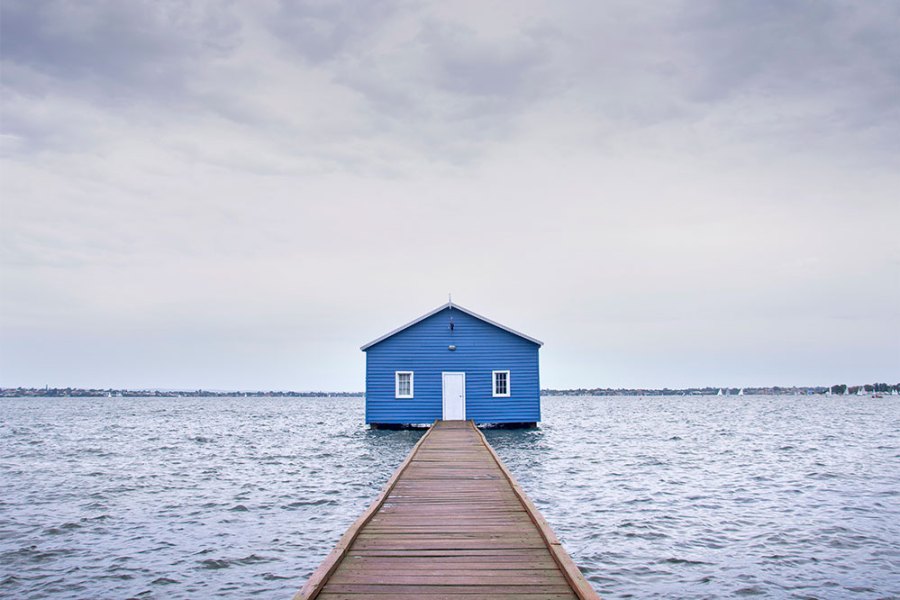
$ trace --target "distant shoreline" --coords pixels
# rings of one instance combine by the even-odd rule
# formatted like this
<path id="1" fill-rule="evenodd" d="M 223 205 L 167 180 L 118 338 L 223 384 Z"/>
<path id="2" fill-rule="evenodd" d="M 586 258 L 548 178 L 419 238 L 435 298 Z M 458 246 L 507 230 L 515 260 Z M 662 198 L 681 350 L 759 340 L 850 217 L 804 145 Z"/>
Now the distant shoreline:
<path id="1" fill-rule="evenodd" d="M 710 387 L 675 389 L 666 388 L 660 389 L 617 389 L 609 388 L 575 389 L 560 390 L 548 389 L 541 390 L 541 396 L 703 396 L 782 395 L 786 396 L 805 395 L 855 395 L 859 393 L 878 393 L 889 394 L 893 391 L 900 393 L 900 384 L 876 383 L 850 386 L 843 384 L 828 386 L 794 386 L 786 387 L 782 386 L 760 387 L 730 388 Z"/>
<path id="2" fill-rule="evenodd" d="M 199 389 L 195 390 L 166 390 L 148 389 L 140 390 L 118 389 L 70 388 L 0 388 L 0 397 L 153 397 L 311 397 L 364 397 L 364 392 L 326 392 L 322 391 L 308 392 L 282 391 L 223 391 Z"/>
<path id="3" fill-rule="evenodd" d="M 885 394 L 900 393 L 900 384 L 876 383 L 850 386 L 843 384 L 831 386 L 799 386 L 785 387 L 781 386 L 763 387 L 729 388 L 709 387 L 674 389 L 667 388 L 653 389 L 613 388 L 541 389 L 541 396 L 702 396 L 777 395 L 791 396 L 800 395 L 850 395 L 880 393 Z M 87 388 L 19 388 L 0 388 L 0 398 L 47 397 L 257 397 L 293 397 L 302 398 L 325 397 L 364 397 L 364 392 L 337 392 L 315 391 L 308 392 L 286 391 L 239 391 L 147 389 L 142 390 Z"/>

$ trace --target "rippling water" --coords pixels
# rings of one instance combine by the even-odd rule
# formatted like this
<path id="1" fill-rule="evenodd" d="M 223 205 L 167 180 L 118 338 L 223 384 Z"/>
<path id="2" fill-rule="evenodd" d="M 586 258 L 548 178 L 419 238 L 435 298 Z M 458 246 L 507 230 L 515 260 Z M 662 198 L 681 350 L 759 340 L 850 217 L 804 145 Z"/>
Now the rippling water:
<path id="1" fill-rule="evenodd" d="M 381 432 L 364 430 L 361 399 L 112 399 L 7 399 L 0 402 L 0 596 L 12 598 L 150 598 L 243 597 L 289 598 L 373 497 L 420 436 L 420 431 Z M 895 398 L 742 398 L 546 398 L 542 427 L 525 431 L 488 430 L 485 434 L 538 505 L 595 587 L 607 598 L 720 598 L 749 595 L 807 598 L 900 598 L 900 405 Z"/>

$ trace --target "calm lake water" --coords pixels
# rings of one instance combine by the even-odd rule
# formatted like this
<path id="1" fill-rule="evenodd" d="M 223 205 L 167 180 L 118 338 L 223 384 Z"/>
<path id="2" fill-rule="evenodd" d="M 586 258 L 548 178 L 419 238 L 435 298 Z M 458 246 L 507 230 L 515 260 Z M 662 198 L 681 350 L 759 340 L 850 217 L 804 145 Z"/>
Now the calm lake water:
<path id="1" fill-rule="evenodd" d="M 129 399 L 105 399 L 4 399 L 0 405 L 0 598 L 290 598 L 375 495 L 423 432 L 365 430 L 362 399 Z M 546 517 L 594 586 L 606 598 L 723 598 L 754 595 L 779 598 L 900 598 L 900 403 L 897 398 L 817 397 L 673 398 L 545 398 L 542 427 L 523 431 L 488 430 L 485 434 Z"/>

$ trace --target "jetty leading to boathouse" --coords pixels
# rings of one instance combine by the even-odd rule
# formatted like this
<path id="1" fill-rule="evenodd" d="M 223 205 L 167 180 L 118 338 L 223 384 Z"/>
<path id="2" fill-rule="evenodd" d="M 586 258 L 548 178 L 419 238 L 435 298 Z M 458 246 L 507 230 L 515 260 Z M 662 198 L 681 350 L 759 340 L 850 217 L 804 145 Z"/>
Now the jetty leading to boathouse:
<path id="1" fill-rule="evenodd" d="M 575 599 L 600 599 L 561 545 L 555 534 L 472 421 L 439 420 L 424 434 L 372 504 L 347 531 L 293 600 L 430 599 L 552 600 Z"/>

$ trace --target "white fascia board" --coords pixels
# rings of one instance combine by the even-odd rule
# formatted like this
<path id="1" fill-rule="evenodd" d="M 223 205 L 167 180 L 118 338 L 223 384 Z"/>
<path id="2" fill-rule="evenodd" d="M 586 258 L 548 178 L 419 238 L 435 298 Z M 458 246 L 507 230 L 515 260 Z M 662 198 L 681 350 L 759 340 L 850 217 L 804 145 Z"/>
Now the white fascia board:
<path id="1" fill-rule="evenodd" d="M 452 302 L 448 302 L 404 325 L 362 346 L 360 351 L 365 351 L 371 347 L 392 336 L 424 320 L 445 309 L 457 309 L 473 317 L 538 345 L 543 347 L 543 342 L 480 315 L 472 311 Z"/>

